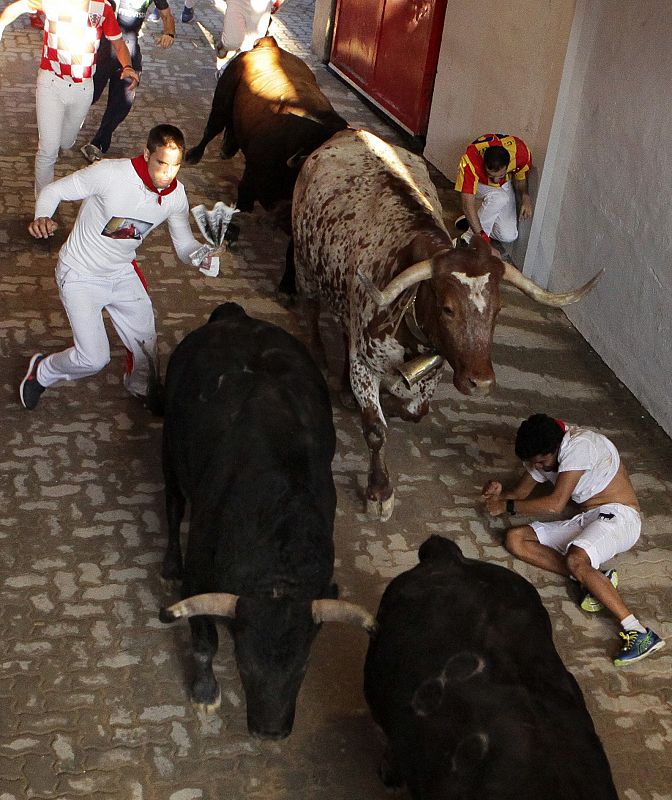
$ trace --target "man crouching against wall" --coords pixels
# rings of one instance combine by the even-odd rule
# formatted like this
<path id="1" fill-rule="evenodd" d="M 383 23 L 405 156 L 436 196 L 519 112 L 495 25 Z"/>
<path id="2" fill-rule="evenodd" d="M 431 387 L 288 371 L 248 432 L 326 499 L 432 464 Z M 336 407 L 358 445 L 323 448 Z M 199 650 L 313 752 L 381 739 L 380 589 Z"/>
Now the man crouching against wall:
<path id="1" fill-rule="evenodd" d="M 652 630 L 643 626 L 624 603 L 617 590 L 618 576 L 615 570 L 600 571 L 599 566 L 632 547 L 640 537 L 641 523 L 638 500 L 627 472 L 613 443 L 603 435 L 587 429 L 568 425 L 544 414 L 534 414 L 520 425 L 516 436 L 515 453 L 523 462 L 526 471 L 511 491 L 504 491 L 501 483 L 491 480 L 483 489 L 486 508 L 493 517 L 505 513 L 531 516 L 537 513 L 561 514 L 571 498 L 582 511 L 570 519 L 553 522 L 534 522 L 509 529 L 506 533 L 505 546 L 510 553 L 529 564 L 577 580 L 583 588 L 581 609 L 595 613 L 605 607 L 620 621 L 622 646 L 613 663 L 618 667 L 641 660 L 664 646 L 665 642 Z M 553 491 L 545 497 L 528 499 L 535 486 L 547 481 L 554 485 Z"/>

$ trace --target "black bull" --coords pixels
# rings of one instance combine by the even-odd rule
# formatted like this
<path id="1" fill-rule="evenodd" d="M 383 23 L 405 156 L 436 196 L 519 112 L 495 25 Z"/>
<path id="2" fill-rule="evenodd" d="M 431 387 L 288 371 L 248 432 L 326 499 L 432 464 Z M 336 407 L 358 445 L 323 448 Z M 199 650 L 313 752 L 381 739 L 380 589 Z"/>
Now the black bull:
<path id="1" fill-rule="evenodd" d="M 208 143 L 221 132 L 225 131 L 221 152 L 222 158 L 231 158 L 240 149 L 245 157 L 245 169 L 238 188 L 238 208 L 242 211 L 251 211 L 256 200 L 268 211 L 284 202 L 286 208 L 278 210 L 280 224 L 290 233 L 291 225 L 289 213 L 294 185 L 303 160 L 336 132 L 347 127 L 347 122 L 338 115 L 320 89 L 310 68 L 296 56 L 280 48 L 272 36 L 259 39 L 252 50 L 241 53 L 232 60 L 220 77 L 215 91 L 210 115 L 201 141 L 186 153 L 187 163 L 199 163 Z"/>
<path id="2" fill-rule="evenodd" d="M 306 668 L 310 647 L 323 621 L 355 622 L 371 629 L 374 620 L 361 608 L 334 599 L 338 591 L 331 581 L 334 561 L 333 528 L 336 498 L 331 469 L 336 439 L 326 383 L 303 345 L 279 327 L 248 317 L 240 306 L 229 302 L 217 308 L 206 325 L 188 335 L 172 353 L 166 376 L 163 456 L 169 541 L 162 572 L 165 578 L 182 578 L 182 602 L 161 611 L 162 622 L 190 616 L 195 666 L 191 700 L 209 712 L 219 705 L 220 693 L 211 665 L 219 643 L 214 617 L 225 617 L 234 642 L 236 659 L 246 698 L 249 731 L 262 737 L 281 738 L 291 733 L 298 693 Z M 188 543 L 183 568 L 179 532 L 187 500 L 191 504 Z"/>
<path id="3" fill-rule="evenodd" d="M 389 739 L 381 774 L 388 786 L 406 783 L 414 800 L 617 800 L 609 765 L 580 690 L 573 676 L 565 669 L 553 643 L 549 618 L 535 589 L 526 579 L 500 566 L 465 558 L 455 543 L 434 535 L 419 548 L 420 564 L 393 580 L 384 593 L 377 616 L 379 632 L 370 644 L 365 667 L 365 694 L 373 715 Z"/>

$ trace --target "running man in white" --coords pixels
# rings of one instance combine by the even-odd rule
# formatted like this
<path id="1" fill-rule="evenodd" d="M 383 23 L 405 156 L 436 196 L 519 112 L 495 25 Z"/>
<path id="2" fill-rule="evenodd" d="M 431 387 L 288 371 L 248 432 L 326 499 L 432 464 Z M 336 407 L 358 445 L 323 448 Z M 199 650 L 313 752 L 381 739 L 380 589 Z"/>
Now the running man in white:
<path id="1" fill-rule="evenodd" d="M 258 39 L 267 35 L 271 20 L 271 16 L 280 8 L 285 0 L 227 0 L 226 9 L 221 37 L 217 47 L 217 58 L 216 67 L 219 75 L 231 59 L 241 52 L 251 50 Z M 181 19 L 185 22 L 185 14 L 190 10 L 189 20 L 193 17 L 193 13 L 186 3 Z"/>
<path id="2" fill-rule="evenodd" d="M 493 517 L 505 513 L 531 516 L 537 513 L 561 514 L 571 498 L 581 508 L 581 513 L 567 520 L 556 522 L 534 522 L 509 529 L 506 533 L 505 546 L 516 557 L 539 568 L 573 578 L 584 588 L 581 609 L 593 612 L 605 607 L 620 621 L 622 648 L 613 663 L 618 667 L 641 660 L 664 646 L 665 642 L 652 630 L 643 626 L 627 607 L 617 591 L 618 577 L 615 570 L 600 572 L 599 567 L 619 553 L 629 550 L 639 538 L 641 525 L 638 500 L 627 472 L 613 443 L 603 435 L 587 429 L 567 425 L 544 414 L 534 414 L 520 425 L 515 444 L 516 455 L 523 461 L 526 471 L 512 490 L 504 491 L 501 483 L 492 480 L 482 489 L 486 507 Z M 536 485 L 550 480 L 555 489 L 547 496 L 528 499 Z"/>
<path id="3" fill-rule="evenodd" d="M 60 297 L 71 324 L 74 341 L 73 347 L 50 355 L 34 354 L 20 389 L 20 401 L 29 411 L 36 407 L 44 390 L 61 380 L 75 380 L 99 373 L 110 361 L 110 348 L 101 312 L 105 309 L 129 354 L 124 384 L 129 392 L 137 396 L 147 395 L 149 368 L 146 353 L 153 354 L 157 345 L 153 308 L 142 276 L 134 260 L 137 248 L 149 233 L 166 219 L 176 253 L 183 263 L 191 265 L 190 255 L 203 246 L 191 232 L 187 197 L 183 185 L 176 180 L 185 149 L 183 133 L 173 125 L 160 125 L 150 130 L 144 154 L 132 159 L 104 160 L 44 187 L 37 200 L 35 218 L 29 225 L 29 232 L 35 239 L 52 236 L 59 225 L 51 218 L 61 201 L 84 200 L 72 231 L 59 253 L 56 276 Z M 209 267 L 210 256 L 205 257 L 200 269 Z"/>

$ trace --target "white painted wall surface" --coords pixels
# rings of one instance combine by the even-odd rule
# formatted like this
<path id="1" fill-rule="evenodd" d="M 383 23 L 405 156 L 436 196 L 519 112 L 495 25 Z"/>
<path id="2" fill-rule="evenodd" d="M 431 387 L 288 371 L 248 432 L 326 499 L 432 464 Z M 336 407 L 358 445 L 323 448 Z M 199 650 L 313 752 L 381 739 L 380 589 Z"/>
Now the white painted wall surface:
<path id="1" fill-rule="evenodd" d="M 424 156 L 450 179 L 454 180 L 458 162 L 467 145 L 478 136 L 487 132 L 511 133 L 522 137 L 531 148 L 538 169 L 543 165 L 576 0 L 503 0 L 479 14 L 479 5 L 471 0 L 448 0 Z"/>
<path id="2" fill-rule="evenodd" d="M 610 0 L 579 0 L 551 144 L 557 146 L 542 177 L 539 199 L 548 198 L 535 220 L 524 270 L 541 283 L 549 273 L 551 289 L 564 289 L 582 282 L 603 265 L 608 270 L 599 285 L 587 298 L 566 310 L 572 323 L 668 433 L 672 434 L 672 142 L 672 28 L 669 0 L 646 0 L 636 3 L 615 3 Z"/>
<path id="3" fill-rule="evenodd" d="M 336 0 L 315 0 L 311 46 L 312 51 L 326 64 L 329 60 L 333 35 L 333 27 L 335 15 Z"/>

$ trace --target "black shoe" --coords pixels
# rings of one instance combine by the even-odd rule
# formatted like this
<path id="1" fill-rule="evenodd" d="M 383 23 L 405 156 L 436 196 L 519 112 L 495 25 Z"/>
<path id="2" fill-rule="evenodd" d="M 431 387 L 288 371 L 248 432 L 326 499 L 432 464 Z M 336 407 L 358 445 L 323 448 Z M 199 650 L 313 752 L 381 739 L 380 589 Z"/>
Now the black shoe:
<path id="1" fill-rule="evenodd" d="M 43 392 L 47 389 L 39 383 L 37 379 L 37 368 L 39 364 L 45 357 L 43 354 L 35 353 L 31 358 L 26 375 L 20 385 L 19 390 L 20 400 L 24 408 L 28 410 L 33 410 L 37 405 Z"/>
<path id="2" fill-rule="evenodd" d="M 184 23 L 188 23 L 192 21 L 194 17 L 194 12 L 193 8 L 189 8 L 184 5 L 181 15 L 181 21 Z"/>

